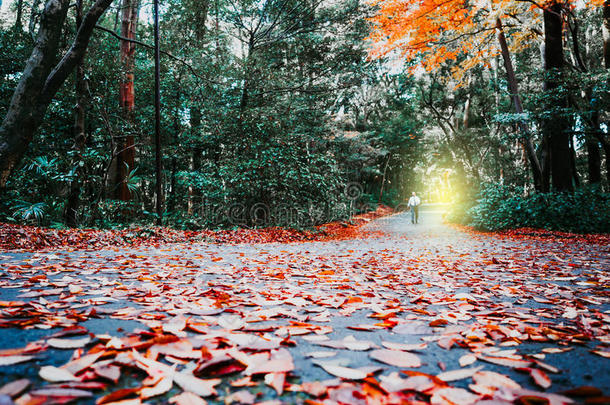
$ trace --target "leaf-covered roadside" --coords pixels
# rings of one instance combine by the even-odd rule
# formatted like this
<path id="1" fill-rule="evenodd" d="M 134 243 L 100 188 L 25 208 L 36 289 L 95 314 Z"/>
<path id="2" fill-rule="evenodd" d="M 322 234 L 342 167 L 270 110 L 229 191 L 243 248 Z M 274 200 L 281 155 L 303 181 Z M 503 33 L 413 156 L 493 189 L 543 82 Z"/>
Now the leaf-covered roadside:
<path id="1" fill-rule="evenodd" d="M 190 231 L 167 228 L 134 228 L 115 230 L 73 229 L 64 229 L 60 230 L 4 223 L 0 223 L 0 249 L 7 250 L 20 249 L 29 250 L 52 249 L 96 249 L 121 246 L 156 246 L 173 243 L 197 243 L 206 242 L 229 243 L 279 243 L 349 239 L 362 236 L 361 226 L 373 219 L 392 214 L 393 210 L 386 206 L 379 206 L 376 210 L 353 217 L 350 222 L 334 222 L 319 226 L 314 231 L 288 229 L 275 227 L 260 229 L 210 230 Z"/>
<path id="2" fill-rule="evenodd" d="M 491 235 L 458 232 L 444 227 L 429 230 L 411 227 L 421 233 L 323 243 L 244 245 L 175 245 L 162 249 L 147 247 L 114 251 L 28 253 L 2 256 L 0 335 L 15 336 L 13 345 L 3 339 L 0 360 L 4 386 L 0 390 L 18 404 L 82 402 L 105 404 L 175 403 L 180 404 L 235 403 L 380 404 L 421 403 L 467 405 L 477 403 L 565 404 L 575 402 L 604 403 L 610 348 L 610 321 L 607 289 L 610 258 L 608 247 L 577 240 L 555 240 L 548 238 L 497 238 Z M 16 343 L 29 332 L 39 336 L 22 345 Z M 27 381 L 18 373 L 28 373 Z"/>

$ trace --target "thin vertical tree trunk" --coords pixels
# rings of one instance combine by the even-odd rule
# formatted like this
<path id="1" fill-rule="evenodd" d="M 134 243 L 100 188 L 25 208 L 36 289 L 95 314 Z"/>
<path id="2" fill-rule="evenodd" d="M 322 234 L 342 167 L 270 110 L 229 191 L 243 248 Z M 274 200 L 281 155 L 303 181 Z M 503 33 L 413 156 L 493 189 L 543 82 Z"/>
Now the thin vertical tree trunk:
<path id="1" fill-rule="evenodd" d="M 604 65 L 606 69 L 610 69 L 610 0 L 604 0 L 603 17 L 604 20 L 602 28 L 602 34 L 604 41 Z"/>
<path id="2" fill-rule="evenodd" d="M 388 153 L 388 157 L 385 164 L 383 173 L 381 186 L 380 189 L 379 201 L 378 201 L 381 205 L 383 195 L 384 187 L 386 180 L 386 175 L 389 164 L 392 154 L 390 153 Z"/>
<path id="3" fill-rule="evenodd" d="M 23 0 L 18 0 L 17 4 L 16 17 L 14 28 L 16 31 L 21 32 L 23 31 L 22 21 L 23 11 Z"/>
<path id="4" fill-rule="evenodd" d="M 158 226 L 162 226 L 162 219 L 164 198 L 163 193 L 162 141 L 161 132 L 160 91 L 160 49 L 159 26 L 159 0 L 154 0 L 154 6 L 153 10 L 154 18 L 154 39 L 155 61 L 155 81 L 154 98 L 155 120 L 155 172 L 156 182 L 155 186 L 156 194 L 156 202 L 155 206 L 157 215 L 156 222 Z"/>
<path id="5" fill-rule="evenodd" d="M 28 24 L 28 31 L 34 40 L 35 39 L 36 31 L 36 22 L 39 15 L 38 9 L 41 2 L 41 0 L 34 0 L 32 4 L 31 12 Z"/>
<path id="6" fill-rule="evenodd" d="M 606 69 L 610 69 L 610 0 L 604 0 L 603 16 L 602 35 L 604 42 L 604 66 Z M 609 189 L 610 187 L 610 140 L 603 138 L 603 134 L 600 134 L 602 142 L 602 146 L 604 149 L 604 153 L 606 156 L 606 176 Z M 608 126 L 608 122 L 606 122 L 606 126 Z"/>
<path id="7" fill-rule="evenodd" d="M 588 169 L 588 177 L 589 183 L 594 184 L 601 182 L 601 155 L 599 146 L 597 140 L 590 137 L 586 140 L 587 157 Z"/>
<path id="8" fill-rule="evenodd" d="M 78 226 L 78 218 L 77 216 L 80 203 L 80 198 L 81 188 L 84 181 L 85 169 L 82 157 L 86 142 L 85 127 L 86 84 L 84 70 L 84 62 L 80 61 L 77 65 L 75 71 L 75 88 L 76 102 L 74 110 L 74 142 L 73 149 L 74 155 L 71 166 L 75 167 L 75 176 L 71 183 L 69 195 L 66 203 L 65 216 L 65 222 L 67 226 L 74 227 Z M 82 22 L 82 0 L 77 0 L 76 7 L 76 27 L 80 26 Z"/>
<path id="9" fill-rule="evenodd" d="M 131 200 L 131 193 L 128 186 L 128 177 L 135 167 L 134 122 L 135 99 L 134 78 L 135 52 L 135 43 L 122 40 L 120 46 L 120 61 L 122 69 L 119 93 L 119 101 L 125 123 L 125 128 L 118 143 L 118 150 L 115 187 L 115 197 L 120 200 L 125 201 Z M 139 0 L 123 0 L 122 7 L 121 36 L 130 39 L 135 39 L 139 12 Z"/>
<path id="10" fill-rule="evenodd" d="M 190 109 L 190 116 L 191 138 L 193 144 L 190 168 L 192 173 L 198 173 L 201 167 L 201 149 L 199 146 L 200 142 L 199 137 L 201 133 L 200 129 L 202 116 L 200 109 L 196 106 L 192 106 Z M 187 210 L 188 216 L 193 214 L 195 204 L 199 202 L 198 200 L 201 194 L 197 188 L 191 183 L 189 186 L 189 198 Z"/>
<path id="11" fill-rule="evenodd" d="M 508 85 L 516 114 L 522 114 L 523 110 L 522 103 L 517 80 L 508 47 L 501 20 L 499 18 L 496 20 L 497 38 L 499 43 L 506 72 Z M 524 120 L 519 120 L 519 126 L 521 133 L 520 141 L 526 153 L 532 172 L 534 182 L 534 186 L 537 191 L 549 191 L 544 189 L 542 170 L 541 165 L 537 157 L 528 126 Z"/>
<path id="12" fill-rule="evenodd" d="M 564 67 L 563 32 L 563 22 L 562 17 L 563 5 L 555 0 L 543 10 L 545 38 L 544 61 L 546 76 L 544 86 L 547 93 L 547 98 L 552 98 L 548 103 L 547 110 L 557 111 L 567 107 L 567 98 L 556 94 L 555 90 L 560 87 L 561 75 Z M 572 155 L 570 145 L 571 134 L 569 124 L 559 111 L 543 121 L 543 132 L 548 144 L 550 163 L 551 182 L 554 191 L 573 191 L 573 180 Z"/>
<path id="13" fill-rule="evenodd" d="M 180 77 L 175 82 L 176 93 L 175 94 L 176 109 L 174 113 L 173 122 L 172 146 L 173 152 L 171 157 L 170 180 L 170 189 L 167 201 L 167 208 L 168 212 L 174 211 L 176 207 L 176 190 L 177 178 L 176 180 L 178 166 L 177 157 L 179 141 L 179 135 L 181 131 L 181 126 L 179 118 L 180 116 L 180 110 L 181 88 Z"/>

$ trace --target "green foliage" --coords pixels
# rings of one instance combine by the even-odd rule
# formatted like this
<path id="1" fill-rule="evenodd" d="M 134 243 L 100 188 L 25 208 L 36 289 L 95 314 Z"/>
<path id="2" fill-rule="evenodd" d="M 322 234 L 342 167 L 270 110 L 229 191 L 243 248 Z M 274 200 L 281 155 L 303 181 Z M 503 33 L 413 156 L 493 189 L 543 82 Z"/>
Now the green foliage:
<path id="1" fill-rule="evenodd" d="M 587 187 L 579 188 L 575 193 L 544 193 L 526 194 L 521 187 L 492 184 L 484 184 L 474 205 L 466 211 L 467 204 L 456 206 L 448 220 L 457 220 L 481 230 L 492 231 L 525 227 L 580 233 L 610 233 L 610 193 L 604 192 L 598 187 Z"/>
<path id="2" fill-rule="evenodd" d="M 534 145 L 542 144 L 541 122 L 552 117 L 564 117 L 572 126 L 575 162 L 583 185 L 588 159 L 585 140 L 609 138 L 607 124 L 609 73 L 597 65 L 602 56 L 596 35 L 581 37 L 587 71 L 565 69 L 559 88 L 545 93 L 539 52 L 531 48 L 513 56 L 523 99 L 524 114 L 515 114 L 502 65 L 474 67 L 462 87 L 455 87 L 449 64 L 437 73 L 413 76 L 391 69 L 382 61 L 367 60 L 368 6 L 361 1 L 311 2 L 305 0 L 217 1 L 169 0 L 161 14 L 162 49 L 174 56 L 161 55 L 161 81 L 162 183 L 164 202 L 163 224 L 184 228 L 224 228 L 273 225 L 305 227 L 349 216 L 379 202 L 397 206 L 414 190 L 425 200 L 445 201 L 460 192 L 449 220 L 491 229 L 525 226 L 586 230 L 598 230 L 601 222 L 586 216 L 600 205 L 586 206 L 583 188 L 569 198 L 525 194 L 532 182 L 520 142 L 522 121 L 528 125 Z M 118 105 L 122 66 L 119 62 L 119 40 L 105 32 L 95 31 L 84 59 L 87 92 L 84 151 L 74 150 L 75 75 L 71 75 L 49 107 L 48 113 L 20 166 L 0 197 L 0 219 L 54 227 L 65 220 L 66 204 L 74 183 L 79 185 L 78 223 L 82 226 L 109 227 L 155 223 L 155 171 L 153 101 L 154 73 L 151 49 L 137 44 L 134 66 L 136 106 L 131 123 Z M 0 28 L 0 118 L 4 114 L 32 47 L 34 32 L 15 30 L 9 21 Z M 117 147 L 126 135 L 132 135 L 136 145 L 135 162 L 126 179 L 132 202 L 115 201 Z M 600 25 L 600 14 L 575 12 L 584 33 Z M 59 52 L 64 53 L 74 34 L 74 8 L 70 9 Z M 141 42 L 152 44 L 151 23 L 141 14 L 136 37 Z M 98 24 L 112 30 L 120 29 L 115 12 L 108 12 Z M 484 183 L 511 184 L 515 189 L 486 188 L 476 205 L 474 195 Z M 570 96 L 570 108 L 548 109 L 558 97 Z M 605 194 L 586 189 L 594 202 Z M 575 218 L 570 212 L 581 209 L 587 213 Z M 345 191 L 357 185 L 357 198 Z"/>

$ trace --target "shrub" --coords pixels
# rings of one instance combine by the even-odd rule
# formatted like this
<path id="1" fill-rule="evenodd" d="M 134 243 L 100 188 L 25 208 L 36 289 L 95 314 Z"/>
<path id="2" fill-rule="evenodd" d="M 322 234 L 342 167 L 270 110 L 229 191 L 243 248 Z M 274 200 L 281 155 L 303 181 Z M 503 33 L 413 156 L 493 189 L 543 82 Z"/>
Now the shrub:
<path id="1" fill-rule="evenodd" d="M 470 225 L 480 230 L 493 231 L 526 227 L 580 233 L 610 233 L 610 193 L 604 192 L 598 187 L 583 187 L 572 193 L 540 193 L 528 194 L 520 187 L 491 184 L 484 184 L 477 197 L 476 202 L 465 214 L 460 214 L 461 206 L 457 207 L 448 219 L 458 219 L 462 223 Z"/>

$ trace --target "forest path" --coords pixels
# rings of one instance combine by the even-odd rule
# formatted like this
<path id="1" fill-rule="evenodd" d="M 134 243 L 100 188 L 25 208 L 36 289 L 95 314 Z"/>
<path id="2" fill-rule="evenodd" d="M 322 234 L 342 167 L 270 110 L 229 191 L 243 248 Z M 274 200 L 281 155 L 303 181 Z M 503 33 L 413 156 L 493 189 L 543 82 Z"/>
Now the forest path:
<path id="1" fill-rule="evenodd" d="M 425 344 L 414 351 L 422 366 L 408 369 L 434 375 L 459 368 L 458 358 L 471 353 L 479 358 L 472 366 L 505 374 L 525 388 L 540 390 L 528 375 L 508 366 L 525 364 L 547 372 L 552 380 L 550 393 L 585 385 L 610 388 L 609 359 L 590 352 L 609 340 L 608 270 L 610 266 L 610 248 L 585 242 L 578 238 L 553 239 L 532 237 L 519 238 L 464 232 L 443 223 L 438 208 L 422 206 L 420 224 L 411 225 L 408 212 L 373 221 L 364 228 L 376 232 L 363 239 L 322 242 L 223 245 L 219 244 L 170 245 L 166 247 L 42 253 L 0 253 L 0 301 L 4 301 L 0 319 L 0 349 L 21 348 L 32 341 L 43 341 L 63 327 L 80 324 L 106 344 L 105 333 L 120 338 L 135 330 L 153 328 L 157 334 L 189 336 L 191 345 L 222 349 L 230 346 L 249 354 L 249 343 L 237 342 L 242 334 L 284 339 L 295 366 L 285 388 L 294 389 L 280 397 L 289 404 L 303 400 L 301 382 L 326 381 L 333 377 L 314 362 L 351 367 L 380 367 L 376 378 L 383 380 L 393 371 L 405 370 L 373 360 L 370 352 L 390 342 L 410 345 Z M 0 368 L 0 385 L 24 376 L 32 379 L 37 389 L 45 384 L 37 375 L 41 365 L 65 365 L 74 351 L 46 348 L 32 361 Z M 124 368 L 118 387 L 139 386 L 143 377 Z M 218 399 L 241 389 L 228 384 L 244 375 L 239 373 L 223 377 Z M 257 378 L 254 391 L 262 393 L 260 399 L 275 399 L 276 393 Z M 178 369 L 192 370 L 195 364 L 187 359 L 179 361 Z M 449 384 L 467 389 L 473 379 L 465 378 Z M 333 352 L 332 358 L 311 359 L 313 352 Z M 330 397 L 337 395 L 337 381 L 328 383 Z M 200 373 L 203 378 L 214 376 L 219 370 Z M 168 396 L 181 391 L 175 385 Z"/>

